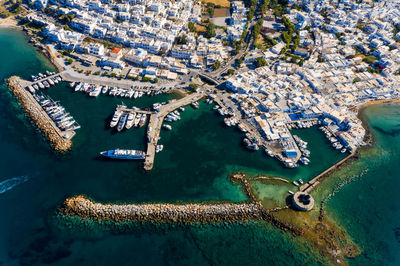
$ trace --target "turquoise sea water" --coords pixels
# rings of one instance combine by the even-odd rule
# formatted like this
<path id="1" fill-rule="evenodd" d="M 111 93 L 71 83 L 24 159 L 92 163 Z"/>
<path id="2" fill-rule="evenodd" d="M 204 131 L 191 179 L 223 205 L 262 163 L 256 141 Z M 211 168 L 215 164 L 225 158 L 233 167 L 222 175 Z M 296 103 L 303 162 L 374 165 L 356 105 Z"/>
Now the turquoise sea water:
<path id="1" fill-rule="evenodd" d="M 215 264 L 234 265 L 253 264 L 318 264 L 324 262 L 303 241 L 263 223 L 228 226 L 202 226 L 166 228 L 149 227 L 133 229 L 123 233 L 93 226 L 93 230 L 83 230 L 79 227 L 63 228 L 53 214 L 66 197 L 83 193 L 99 201 L 153 202 L 247 200 L 239 187 L 230 183 L 227 177 L 228 173 L 241 170 L 256 174 L 262 173 L 306 180 L 321 172 L 343 156 L 329 147 L 321 132 L 316 129 L 299 130 L 294 132 L 308 142 L 312 155 L 310 165 L 296 169 L 285 169 L 275 160 L 268 157 L 262 152 L 249 152 L 242 147 L 241 141 L 242 135 L 237 129 L 224 127 L 222 118 L 203 102 L 198 110 L 187 107 L 180 121 L 172 123 L 173 131 L 162 131 L 160 143 L 165 145 L 164 151 L 156 155 L 154 170 L 144 173 L 141 162 L 120 162 L 103 160 L 97 156 L 100 151 L 119 147 L 141 149 L 145 147 L 145 127 L 117 133 L 107 127 L 111 114 L 121 99 L 104 96 L 93 99 L 80 92 L 74 92 L 63 83 L 44 92 L 64 106 L 82 126 L 74 138 L 72 151 L 62 156 L 53 153 L 41 135 L 24 115 L 2 81 L 14 73 L 28 79 L 32 74 L 52 68 L 48 61 L 27 44 L 21 32 L 0 28 L 0 55 L 2 59 L 0 66 L 0 147 L 2 153 L 0 182 L 17 176 L 30 176 L 27 181 L 0 195 L 0 264 L 37 264 L 68 265 L 75 263 L 90 265 L 135 265 L 153 264 L 196 265 Z M 341 190 L 337 198 L 331 200 L 328 207 L 336 219 L 348 229 L 357 243 L 369 240 L 362 235 L 369 232 L 353 230 L 352 209 L 346 217 L 341 216 L 342 212 L 357 202 L 341 201 L 342 195 L 354 195 L 353 186 L 359 189 L 358 181 Z M 129 106 L 143 107 L 180 96 L 176 94 L 170 94 L 131 100 L 122 100 Z M 379 250 L 371 253 L 375 256 L 358 258 L 355 262 L 375 262 L 374 258 L 386 255 Z M 394 251 L 399 244 L 395 241 L 389 241 L 387 245 Z M 385 180 L 395 179 L 396 172 L 386 174 Z M 391 132 L 394 127 L 384 123 L 381 127 Z M 385 153 L 385 159 L 389 164 L 394 157 Z M 378 227 L 369 229 L 379 234 Z"/>

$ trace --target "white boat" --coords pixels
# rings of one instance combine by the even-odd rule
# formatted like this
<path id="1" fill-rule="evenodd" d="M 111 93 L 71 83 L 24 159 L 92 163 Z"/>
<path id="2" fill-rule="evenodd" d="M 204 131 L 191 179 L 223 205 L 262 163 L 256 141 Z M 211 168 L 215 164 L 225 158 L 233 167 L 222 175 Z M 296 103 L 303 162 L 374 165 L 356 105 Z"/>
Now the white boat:
<path id="1" fill-rule="evenodd" d="M 102 93 L 104 94 L 107 93 L 107 92 L 109 88 L 106 84 L 102 89 Z"/>
<path id="2" fill-rule="evenodd" d="M 115 127 L 118 123 L 120 118 L 123 113 L 122 111 L 118 110 L 116 110 L 110 123 L 110 127 Z"/>
<path id="3" fill-rule="evenodd" d="M 95 97 L 99 96 L 99 95 L 101 92 L 101 87 L 99 86 L 95 87 L 89 94 L 89 96 Z"/>
<path id="4" fill-rule="evenodd" d="M 109 91 L 109 95 L 114 96 L 116 94 L 117 90 L 114 88 L 113 88 Z"/>
<path id="5" fill-rule="evenodd" d="M 292 183 L 297 186 L 299 186 L 299 183 L 297 181 L 293 181 Z"/>
<path id="6" fill-rule="evenodd" d="M 164 123 L 163 128 L 167 130 L 172 130 L 172 126 L 167 124 L 165 124 Z"/>
<path id="7" fill-rule="evenodd" d="M 138 113 L 135 118 L 134 121 L 134 126 L 137 127 L 138 127 L 140 120 L 142 115 L 139 113 Z"/>
<path id="8" fill-rule="evenodd" d="M 162 145 L 157 145 L 156 148 L 156 153 L 157 153 L 163 150 L 164 146 Z"/>
<path id="9" fill-rule="evenodd" d="M 273 157 L 273 154 L 270 150 L 266 149 L 265 148 L 265 153 L 271 157 Z"/>
<path id="10" fill-rule="evenodd" d="M 31 86 L 28 86 L 27 88 L 32 94 L 35 93 L 35 89 Z"/>
<path id="11" fill-rule="evenodd" d="M 132 112 L 134 113 L 129 113 L 126 124 L 126 128 L 129 129 L 133 126 L 136 113 Z"/>

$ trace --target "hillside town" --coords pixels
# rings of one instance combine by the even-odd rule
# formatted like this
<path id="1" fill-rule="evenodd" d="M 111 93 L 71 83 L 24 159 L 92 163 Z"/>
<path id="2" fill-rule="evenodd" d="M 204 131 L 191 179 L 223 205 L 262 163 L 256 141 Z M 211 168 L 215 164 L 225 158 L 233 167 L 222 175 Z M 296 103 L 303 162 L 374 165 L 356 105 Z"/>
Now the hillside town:
<path id="1" fill-rule="evenodd" d="M 249 149 L 257 150 L 261 146 L 268 155 L 276 157 L 288 167 L 297 167 L 299 161 L 307 165 L 309 153 L 306 143 L 289 132 L 294 128 L 304 128 L 318 125 L 336 149 L 343 153 L 356 151 L 363 144 L 366 133 L 361 121 L 357 116 L 359 108 L 367 102 L 377 100 L 394 100 L 399 98 L 400 82 L 400 1 L 345 0 L 325 1 L 298 0 L 280 1 L 232 1 L 224 8 L 205 2 L 190 0 L 165 1 L 161 0 L 49 0 L 35 0 L 25 7 L 32 12 L 23 19 L 27 25 L 35 25 L 42 42 L 55 48 L 64 59 L 66 69 L 91 75 L 108 76 L 135 81 L 158 83 L 178 81 L 186 88 L 208 96 L 208 101 L 217 103 L 219 113 L 230 116 L 224 120 L 228 126 L 237 125 L 246 135 L 244 142 Z M 222 8 L 223 13 L 217 21 L 211 13 Z"/>

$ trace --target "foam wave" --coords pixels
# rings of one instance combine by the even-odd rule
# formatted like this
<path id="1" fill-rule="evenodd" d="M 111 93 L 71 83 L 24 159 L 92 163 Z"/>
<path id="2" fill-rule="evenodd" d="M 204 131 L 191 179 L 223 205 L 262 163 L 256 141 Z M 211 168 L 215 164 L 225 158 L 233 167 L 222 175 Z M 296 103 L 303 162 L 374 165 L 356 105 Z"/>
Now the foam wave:
<path id="1" fill-rule="evenodd" d="M 29 177 L 27 176 L 21 176 L 17 177 L 14 177 L 9 179 L 3 180 L 5 181 L 0 182 L 0 194 L 2 194 L 10 190 L 16 186 L 25 182 L 29 180 Z"/>

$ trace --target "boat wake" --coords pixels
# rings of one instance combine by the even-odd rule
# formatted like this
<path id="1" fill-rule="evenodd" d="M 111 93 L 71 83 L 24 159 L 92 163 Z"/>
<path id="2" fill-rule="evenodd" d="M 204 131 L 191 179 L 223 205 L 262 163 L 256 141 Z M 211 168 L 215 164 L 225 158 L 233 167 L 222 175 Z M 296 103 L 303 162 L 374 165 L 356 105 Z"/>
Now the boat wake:
<path id="1" fill-rule="evenodd" d="M 29 180 L 29 177 L 27 176 L 18 176 L 20 177 L 16 177 L 5 180 L 1 182 L 0 183 L 0 194 L 2 194 L 10 190 L 16 186 L 25 182 Z"/>

